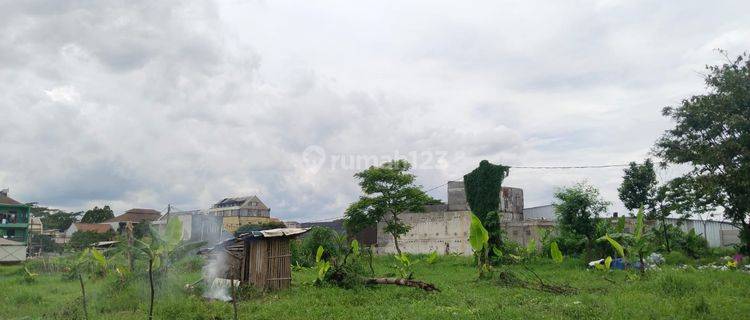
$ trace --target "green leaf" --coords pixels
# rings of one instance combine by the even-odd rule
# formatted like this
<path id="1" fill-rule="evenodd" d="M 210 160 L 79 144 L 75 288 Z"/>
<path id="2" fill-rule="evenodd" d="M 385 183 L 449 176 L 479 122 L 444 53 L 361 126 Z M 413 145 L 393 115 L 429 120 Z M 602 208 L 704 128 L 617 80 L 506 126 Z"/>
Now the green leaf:
<path id="1" fill-rule="evenodd" d="M 598 239 L 602 239 L 607 240 L 620 257 L 624 258 L 625 257 L 624 253 L 624 249 L 622 245 L 607 234 L 607 235 Z"/>
<path id="2" fill-rule="evenodd" d="M 636 226 L 635 235 L 636 240 L 640 239 L 642 237 L 644 224 L 644 210 L 642 205 L 639 209 L 637 216 L 637 222 Z"/>
<path id="3" fill-rule="evenodd" d="M 482 224 L 478 217 L 471 212 L 471 223 L 470 228 L 469 241 L 472 247 L 475 252 L 479 252 L 486 246 L 489 239 L 489 235 L 488 232 Z"/>
<path id="4" fill-rule="evenodd" d="M 527 253 L 529 256 L 534 255 L 534 254 L 536 251 L 536 240 L 533 238 L 532 238 L 527 245 Z"/>
<path id="5" fill-rule="evenodd" d="M 103 268 L 106 267 L 106 259 L 102 253 L 96 249 L 94 248 L 92 248 L 90 252 L 95 261 Z"/>
<path id="6" fill-rule="evenodd" d="M 319 246 L 317 250 L 316 257 L 316 263 L 321 261 L 324 250 L 325 249 L 321 246 Z"/>
<path id="7" fill-rule="evenodd" d="M 563 262 L 563 255 L 561 251 L 559 249 L 557 243 L 553 241 L 550 246 L 550 250 L 551 256 L 554 262 L 558 263 L 558 264 Z"/>
<path id="8" fill-rule="evenodd" d="M 351 243 L 351 246 L 352 252 L 355 256 L 359 256 L 360 254 L 360 249 L 358 241 L 355 239 L 353 239 Z"/>
<path id="9" fill-rule="evenodd" d="M 609 256 L 605 259 L 604 264 L 604 266 L 605 270 L 610 270 L 611 263 L 613 259 Z"/>
<path id="10" fill-rule="evenodd" d="M 166 242 L 167 247 L 167 251 L 172 251 L 180 243 L 182 236 L 182 223 L 179 219 L 175 218 L 168 219 L 168 220 L 164 237 L 164 241 Z"/>
<path id="11" fill-rule="evenodd" d="M 493 252 L 496 257 L 501 258 L 502 258 L 503 254 L 503 252 L 497 246 L 493 246 L 492 249 Z"/>

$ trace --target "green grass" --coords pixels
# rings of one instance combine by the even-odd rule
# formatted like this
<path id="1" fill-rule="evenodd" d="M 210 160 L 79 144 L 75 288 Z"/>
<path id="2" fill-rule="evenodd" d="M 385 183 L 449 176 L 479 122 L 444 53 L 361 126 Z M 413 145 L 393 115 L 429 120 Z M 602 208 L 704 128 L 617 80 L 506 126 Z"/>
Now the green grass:
<path id="1" fill-rule="evenodd" d="M 315 278 L 315 270 L 295 271 L 292 289 L 266 294 L 253 294 L 239 304 L 240 319 L 429 319 L 487 319 L 508 318 L 543 319 L 743 319 L 750 313 L 750 274 L 736 271 L 686 271 L 665 267 L 636 280 L 628 280 L 628 274 L 620 271 L 605 273 L 585 269 L 580 262 L 568 259 L 561 266 L 544 259 L 529 264 L 547 282 L 569 285 L 577 289 L 577 293 L 566 295 L 555 294 L 524 288 L 503 286 L 492 280 L 479 280 L 470 259 L 461 257 L 440 257 L 434 266 L 421 262 L 415 266 L 415 278 L 436 284 L 442 292 L 428 293 L 413 288 L 394 286 L 363 287 L 351 290 L 311 285 Z M 83 319 L 80 304 L 80 289 L 77 281 L 65 279 L 60 272 L 39 275 L 33 283 L 24 282 L 22 266 L 0 266 L 0 319 Z M 232 304 L 205 300 L 184 290 L 184 285 L 200 278 L 200 271 L 183 266 L 175 267 L 158 285 L 155 312 L 156 319 L 232 319 Z M 148 284 L 141 272 L 122 285 L 115 275 L 87 282 L 90 319 L 145 319 L 148 306 Z M 393 272 L 391 257 L 379 257 L 375 264 L 376 274 L 383 275 Z M 526 279 L 533 280 L 520 266 L 512 266 L 508 269 Z"/>

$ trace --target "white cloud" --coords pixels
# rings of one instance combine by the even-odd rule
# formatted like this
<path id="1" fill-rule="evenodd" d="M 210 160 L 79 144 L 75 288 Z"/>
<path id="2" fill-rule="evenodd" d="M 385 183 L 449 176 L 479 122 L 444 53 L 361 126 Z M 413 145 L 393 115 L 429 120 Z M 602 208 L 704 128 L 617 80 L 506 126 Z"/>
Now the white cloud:
<path id="1" fill-rule="evenodd" d="M 736 54 L 748 49 L 741 40 L 750 28 L 746 3 L 730 1 L 713 5 L 688 0 L 679 6 L 617 1 L 581 2 L 574 6 L 534 2 L 481 2 L 462 6 L 452 2 L 394 3 L 385 2 L 320 4 L 294 1 L 201 3 L 133 1 L 118 4 L 42 1 L 0 4 L 0 112 L 6 119 L 0 130 L 0 183 L 21 199 L 74 209 L 109 203 L 120 211 L 134 206 L 162 209 L 169 202 L 180 208 L 204 207 L 224 196 L 258 193 L 278 217 L 302 220 L 336 216 L 359 194 L 352 169 L 324 165 L 313 173 L 303 161 L 304 149 L 318 144 L 329 154 L 377 155 L 446 152 L 438 167 L 416 169 L 421 184 L 428 188 L 462 176 L 483 159 L 514 165 L 555 165 L 620 163 L 644 158 L 653 142 L 669 124 L 659 110 L 705 88 L 698 74 L 704 65 L 723 61 L 713 50 L 716 45 Z M 553 188 L 587 178 L 615 203 L 621 170 L 537 171 L 514 169 L 506 184 L 524 187 L 528 205 L 549 203 Z M 444 188 L 430 193 L 444 198 Z"/>

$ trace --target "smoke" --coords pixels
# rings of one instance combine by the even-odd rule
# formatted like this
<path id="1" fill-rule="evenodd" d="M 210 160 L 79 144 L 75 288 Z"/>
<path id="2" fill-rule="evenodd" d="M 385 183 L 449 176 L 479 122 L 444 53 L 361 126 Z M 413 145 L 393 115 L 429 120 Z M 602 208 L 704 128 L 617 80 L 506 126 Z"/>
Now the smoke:
<path id="1" fill-rule="evenodd" d="M 232 283 L 231 280 L 223 278 L 226 274 L 228 265 L 225 263 L 226 257 L 226 253 L 221 252 L 214 255 L 204 267 L 203 270 L 203 278 L 205 282 L 207 290 L 206 289 L 203 296 L 208 299 L 214 299 L 224 301 L 230 301 L 231 297 L 229 289 Z"/>

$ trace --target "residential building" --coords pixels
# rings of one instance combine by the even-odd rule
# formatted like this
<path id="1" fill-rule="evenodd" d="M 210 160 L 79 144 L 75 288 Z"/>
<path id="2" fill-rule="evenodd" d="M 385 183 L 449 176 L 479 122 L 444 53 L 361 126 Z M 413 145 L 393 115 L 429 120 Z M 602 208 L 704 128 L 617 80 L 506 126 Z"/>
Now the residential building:
<path id="1" fill-rule="evenodd" d="M 91 223 L 73 223 L 65 232 L 65 237 L 70 238 L 74 233 L 79 231 L 84 232 L 92 232 L 99 233 L 103 234 L 114 230 L 111 225 L 107 223 L 89 224 Z"/>
<path id="2" fill-rule="evenodd" d="M 278 220 L 270 217 L 270 208 L 263 203 L 256 195 L 243 197 L 225 198 L 215 204 L 209 210 L 209 214 L 215 216 L 222 217 L 223 228 L 232 234 L 235 231 L 241 226 L 247 224 L 260 224 Z"/>
<path id="3" fill-rule="evenodd" d="M 122 232 L 129 221 L 132 224 L 136 224 L 145 222 L 148 223 L 158 220 L 161 216 L 160 212 L 156 210 L 150 209 L 136 208 L 128 210 L 122 214 L 102 222 L 111 225 L 113 231 Z"/>
<path id="4" fill-rule="evenodd" d="M 29 237 L 28 228 L 29 230 L 30 206 L 21 203 L 13 199 L 8 196 L 8 189 L 0 190 L 0 237 L 9 240 L 19 242 L 26 244 Z"/>

